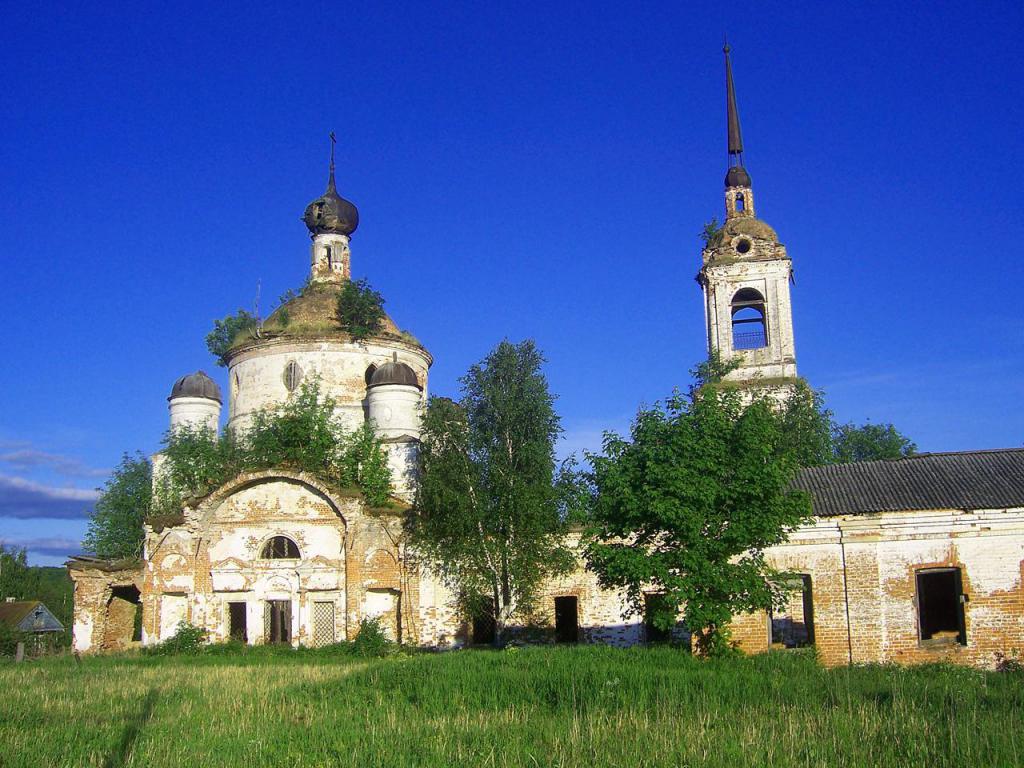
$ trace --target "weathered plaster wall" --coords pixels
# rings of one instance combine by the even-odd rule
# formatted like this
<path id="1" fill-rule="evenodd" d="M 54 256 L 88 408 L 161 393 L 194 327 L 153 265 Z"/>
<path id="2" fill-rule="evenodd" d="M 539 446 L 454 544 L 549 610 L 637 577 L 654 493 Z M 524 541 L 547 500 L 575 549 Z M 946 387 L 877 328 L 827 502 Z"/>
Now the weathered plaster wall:
<path id="1" fill-rule="evenodd" d="M 228 374 L 230 391 L 229 429 L 248 429 L 255 411 L 278 406 L 287 400 L 289 392 L 285 384 L 284 370 L 290 361 L 297 363 L 304 377 L 319 376 L 322 393 L 334 400 L 337 412 L 351 430 L 360 426 L 367 417 L 367 370 L 392 360 L 394 355 L 413 369 L 422 387 L 422 402 L 426 402 L 427 371 L 431 361 L 427 353 L 418 347 L 395 340 L 384 342 L 372 340 L 362 343 L 328 340 L 299 341 L 292 339 L 271 339 L 233 356 Z"/>

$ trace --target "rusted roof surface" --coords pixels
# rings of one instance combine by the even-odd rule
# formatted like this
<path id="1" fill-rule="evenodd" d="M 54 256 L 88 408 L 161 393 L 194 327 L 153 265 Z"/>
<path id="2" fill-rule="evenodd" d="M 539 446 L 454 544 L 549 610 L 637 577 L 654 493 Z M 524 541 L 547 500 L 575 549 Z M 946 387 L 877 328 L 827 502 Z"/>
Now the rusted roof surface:
<path id="1" fill-rule="evenodd" d="M 24 618 L 30 614 L 37 605 L 41 605 L 39 600 L 33 601 L 24 601 L 6 602 L 0 603 L 0 622 L 12 627 L 16 628 Z"/>
<path id="2" fill-rule="evenodd" d="M 64 627 L 41 601 L 35 600 L 0 603 L 0 622 L 23 632 L 50 632 L 63 631 Z"/>
<path id="3" fill-rule="evenodd" d="M 895 511 L 960 509 L 968 510 L 1024 507 L 1024 448 L 920 454 L 908 458 L 822 466 L 802 470 L 793 485 L 812 494 L 815 515 L 826 516 Z"/>

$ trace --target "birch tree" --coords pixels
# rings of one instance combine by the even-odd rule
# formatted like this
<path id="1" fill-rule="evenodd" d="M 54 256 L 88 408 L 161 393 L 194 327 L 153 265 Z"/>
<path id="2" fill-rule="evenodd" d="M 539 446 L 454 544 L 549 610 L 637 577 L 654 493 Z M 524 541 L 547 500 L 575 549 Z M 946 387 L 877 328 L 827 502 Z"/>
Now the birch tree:
<path id="1" fill-rule="evenodd" d="M 556 467 L 555 444 L 562 430 L 541 368 L 544 358 L 531 340 L 516 344 L 503 341 L 481 362 L 472 366 L 461 380 L 462 396 L 459 402 L 433 397 L 425 413 L 420 454 L 420 483 L 417 500 L 409 519 L 410 538 L 419 555 L 462 596 L 470 609 L 493 600 L 496 644 L 503 643 L 508 627 L 531 608 L 544 578 L 568 570 L 573 562 L 565 541 L 569 509 L 577 495 L 572 465 Z"/>

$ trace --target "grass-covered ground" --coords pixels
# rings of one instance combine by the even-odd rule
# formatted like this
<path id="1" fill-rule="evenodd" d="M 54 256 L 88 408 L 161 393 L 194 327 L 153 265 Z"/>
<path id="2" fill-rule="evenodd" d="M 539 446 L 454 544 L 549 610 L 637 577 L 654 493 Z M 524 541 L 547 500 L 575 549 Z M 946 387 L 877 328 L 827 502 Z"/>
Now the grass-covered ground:
<path id="1" fill-rule="evenodd" d="M 65 657 L 0 667 L 0 766 L 407 766 L 871 766 L 1011 766 L 1024 764 L 1024 680 L 1019 673 L 989 673 L 948 667 L 821 669 L 808 654 L 777 653 L 760 657 L 704 662 L 671 648 L 618 650 L 602 646 L 460 652 L 363 659 L 336 651 L 276 651 L 269 649 L 172 657 Z"/>

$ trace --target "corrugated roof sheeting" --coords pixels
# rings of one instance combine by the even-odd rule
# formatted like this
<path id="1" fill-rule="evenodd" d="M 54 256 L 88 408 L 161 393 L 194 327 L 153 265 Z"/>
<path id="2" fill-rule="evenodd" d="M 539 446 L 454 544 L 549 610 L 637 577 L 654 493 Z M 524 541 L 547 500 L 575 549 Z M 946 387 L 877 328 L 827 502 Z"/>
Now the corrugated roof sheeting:
<path id="1" fill-rule="evenodd" d="M 802 470 L 793 485 L 812 494 L 815 514 L 821 516 L 893 511 L 935 509 L 997 509 L 1024 506 L 1024 448 L 965 452 L 921 454 L 907 458 L 822 466 Z"/>

